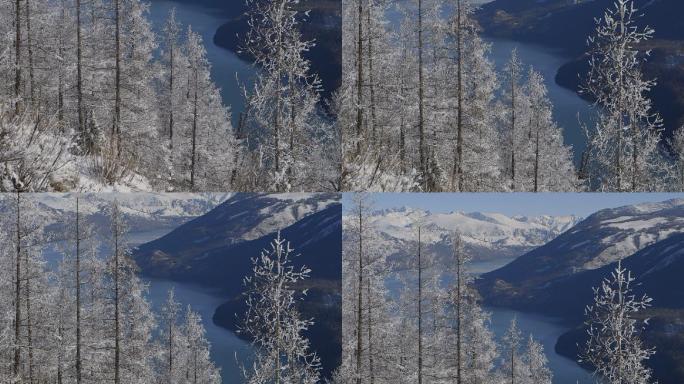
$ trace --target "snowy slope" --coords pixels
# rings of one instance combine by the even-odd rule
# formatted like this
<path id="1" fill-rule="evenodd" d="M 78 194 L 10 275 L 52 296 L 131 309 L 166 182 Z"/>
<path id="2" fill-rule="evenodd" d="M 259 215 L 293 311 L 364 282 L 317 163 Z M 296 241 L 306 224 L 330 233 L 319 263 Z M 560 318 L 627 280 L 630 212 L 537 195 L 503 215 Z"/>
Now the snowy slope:
<path id="1" fill-rule="evenodd" d="M 209 212 L 180 226 L 169 233 L 134 249 L 132 255 L 146 276 L 195 284 L 220 292 L 227 302 L 217 309 L 213 319 L 216 324 L 236 331 L 236 314 L 244 313 L 245 309 L 241 293 L 244 289 L 243 279 L 252 273 L 252 258 L 257 257 L 263 249 L 268 249 L 277 232 L 290 242 L 297 256 L 292 260 L 295 266 L 304 265 L 311 269 L 310 278 L 303 282 L 301 288 L 308 288 L 307 300 L 297 301 L 298 308 L 305 318 L 315 318 L 315 323 L 307 332 L 313 348 L 322 359 L 323 371 L 328 375 L 339 365 L 341 357 L 341 245 L 341 206 L 339 194 L 292 194 L 286 195 L 236 194 Z"/>
<path id="2" fill-rule="evenodd" d="M 421 223 L 424 229 L 421 236 L 423 242 L 437 252 L 448 250 L 448 236 L 455 231 L 460 232 L 465 243 L 474 258 L 482 260 L 514 257 L 548 242 L 575 225 L 581 219 L 574 216 L 549 216 L 527 217 L 520 216 L 510 217 L 499 213 L 463 212 L 437 213 L 405 207 L 403 208 L 379 211 L 374 213 L 368 223 L 380 233 L 381 246 L 398 252 L 416 240 L 416 223 Z M 344 221 L 352 219 L 346 216 Z"/>
<path id="3" fill-rule="evenodd" d="M 75 198 L 79 197 L 79 209 L 82 214 L 89 215 L 101 213 L 114 201 L 118 202 L 124 215 L 131 217 L 196 217 L 202 215 L 229 198 L 232 194 L 226 193 L 149 193 L 140 192 L 136 193 L 101 193 L 77 194 L 71 193 L 63 194 L 47 193 L 35 194 L 31 197 L 43 211 L 50 213 L 75 213 Z"/>
<path id="4" fill-rule="evenodd" d="M 128 228 L 127 240 L 130 246 L 149 241 L 165 234 L 184 223 L 209 211 L 233 195 L 225 193 L 176 193 L 170 194 L 148 193 L 98 193 L 80 194 L 36 193 L 23 196 L 30 199 L 37 208 L 34 214 L 45 218 L 48 233 L 55 242 L 67 236 L 67 229 L 74 218 L 76 197 L 79 196 L 79 210 L 87 222 L 91 223 L 102 237 L 106 239 L 110 221 L 105 213 L 113 201 L 118 201 Z M 13 200 L 0 203 L 0 214 L 8 212 L 14 204 Z M 5 199 L 14 200 L 14 195 L 4 195 Z"/>
<path id="5" fill-rule="evenodd" d="M 582 272 L 596 270 L 615 262 L 619 259 L 629 257 L 643 249 L 667 240 L 673 236 L 684 233 L 684 199 L 676 199 L 658 203 L 640 204 L 599 211 L 547 244 L 533 250 L 500 269 L 483 275 L 478 284 L 481 292 L 489 302 L 503 305 L 524 306 L 534 301 L 536 296 L 542 295 L 550 286 Z M 667 258 L 651 267 L 658 268 L 667 263 Z"/>
<path id="6" fill-rule="evenodd" d="M 256 240 L 299 223 L 304 219 L 333 206 L 339 206 L 339 194 L 290 194 L 286 195 L 246 194 L 238 193 L 207 213 L 188 222 L 168 235 L 141 247 L 140 252 L 152 254 L 162 252 L 171 256 L 163 258 L 173 265 L 195 262 L 199 258 L 204 258 L 209 251 L 237 245 L 242 243 Z M 141 258 L 139 261 L 144 270 L 148 263 L 157 264 L 160 269 L 167 269 L 172 265 L 164 265 L 163 261 Z M 312 241 L 328 234 L 321 231 L 310 232 L 308 240 Z"/>

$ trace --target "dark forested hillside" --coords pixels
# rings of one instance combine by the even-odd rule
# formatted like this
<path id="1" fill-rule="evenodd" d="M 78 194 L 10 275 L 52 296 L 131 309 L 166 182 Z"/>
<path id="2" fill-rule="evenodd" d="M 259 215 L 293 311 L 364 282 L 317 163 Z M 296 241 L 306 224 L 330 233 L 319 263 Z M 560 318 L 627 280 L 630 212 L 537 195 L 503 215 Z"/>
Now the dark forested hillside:
<path id="1" fill-rule="evenodd" d="M 310 278 L 298 283 L 297 290 L 308 289 L 308 294 L 296 303 L 304 318 L 314 318 L 315 324 L 305 333 L 322 361 L 324 376 L 328 377 L 341 361 L 341 205 L 336 194 L 314 194 L 308 197 L 296 196 L 291 199 L 285 195 L 281 197 L 270 195 L 238 194 L 205 215 L 183 225 L 162 238 L 140 246 L 133 253 L 144 275 L 197 284 L 219 292 L 227 301 L 217 309 L 213 319 L 216 324 L 234 331 L 238 328 L 240 319 L 246 308 L 243 295 L 244 288 L 243 279 L 252 273 L 252 258 L 258 257 L 261 251 L 269 248 L 279 229 L 282 237 L 289 241 L 295 253 L 294 266 L 305 266 L 311 269 Z"/>
<path id="2" fill-rule="evenodd" d="M 484 275 L 476 284 L 486 303 L 496 306 L 510 307 L 557 317 L 575 329 L 564 334 L 558 341 L 556 348 L 558 352 L 574 360 L 587 337 L 586 331 L 582 326 L 585 316 L 585 307 L 592 304 L 594 296 L 593 287 L 600 287 L 603 280 L 610 277 L 621 258 L 623 267 L 630 271 L 635 278 L 634 293 L 637 297 L 646 294 L 653 299 L 651 307 L 638 313 L 640 320 L 651 319 L 645 329 L 644 338 L 646 345 L 656 348 L 657 352 L 648 363 L 660 383 L 670 384 L 681 383 L 684 378 L 684 357 L 681 352 L 684 348 L 684 293 L 678 281 L 684 273 L 684 225 L 681 200 L 673 200 L 662 204 L 630 206 L 599 211 L 551 242 L 530 252 L 504 267 Z"/>
<path id="3" fill-rule="evenodd" d="M 320 76 L 324 90 L 324 95 L 329 95 L 334 91 L 338 89 L 341 83 L 341 0 L 307 0 L 301 2 L 299 7 L 302 11 L 311 10 L 306 22 L 300 24 L 304 40 L 315 40 L 316 44 L 307 55 L 312 64 L 312 70 Z M 252 59 L 240 49 L 244 45 L 245 35 L 249 27 L 245 15 L 246 7 L 239 2 L 227 2 L 219 7 L 228 9 L 229 20 L 217 30 L 214 39 L 215 44 L 236 52 L 247 60 Z"/>
<path id="4" fill-rule="evenodd" d="M 478 13 L 479 21 L 488 35 L 543 44 L 555 48 L 569 56 L 568 63 L 560 69 L 556 81 L 564 87 L 577 90 L 580 82 L 587 70 L 586 58 L 582 56 L 587 47 L 587 38 L 593 33 L 595 26 L 595 19 L 603 16 L 605 10 L 613 5 L 613 0 L 496 0 L 483 6 Z M 656 78 L 659 82 L 650 95 L 654 101 L 655 108 L 663 115 L 667 136 L 684 123 L 684 19 L 680 16 L 684 10 L 684 2 L 677 0 L 638 0 L 634 2 L 643 15 L 638 24 L 651 27 L 655 30 L 654 39 L 641 47 L 643 51 L 652 50 L 652 56 L 644 63 L 644 70 L 647 78 Z"/>

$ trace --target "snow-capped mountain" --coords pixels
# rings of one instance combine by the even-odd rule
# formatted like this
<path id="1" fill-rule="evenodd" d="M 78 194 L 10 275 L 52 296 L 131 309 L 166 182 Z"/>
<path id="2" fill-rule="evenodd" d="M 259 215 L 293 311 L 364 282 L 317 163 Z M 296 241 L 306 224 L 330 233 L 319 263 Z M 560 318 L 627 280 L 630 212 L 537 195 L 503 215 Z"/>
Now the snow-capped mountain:
<path id="1" fill-rule="evenodd" d="M 231 197 L 231 193 L 140 193 L 98 193 L 76 194 L 39 193 L 26 196 L 36 208 L 34 214 L 43 217 L 47 224 L 47 230 L 54 240 L 59 240 L 66 235 L 69 226 L 75 216 L 77 195 L 79 199 L 79 211 L 86 221 L 92 224 L 99 234 L 106 237 L 110 221 L 106 213 L 113 201 L 117 201 L 128 228 L 127 242 L 131 245 L 140 244 L 161 236 L 188 221 L 204 214 Z M 1 204 L 0 212 L 11 208 L 11 204 Z"/>
<path id="2" fill-rule="evenodd" d="M 575 225 L 581 219 L 575 216 L 539 216 L 535 217 L 509 216 L 497 213 L 466 212 L 434 213 L 423 210 L 404 207 L 404 208 L 376 211 L 369 219 L 369 225 L 378 232 L 382 246 L 400 252 L 411 243 L 416 241 L 416 224 L 420 222 L 423 228 L 421 238 L 425 245 L 432 248 L 436 252 L 449 252 L 449 235 L 455 231 L 459 232 L 472 256 L 477 260 L 491 260 L 518 256 L 553 239 Z M 350 217 L 345 217 L 345 221 L 354 220 Z"/>
<path id="3" fill-rule="evenodd" d="M 35 194 L 31 197 L 40 210 L 48 215 L 52 213 L 61 215 L 68 212 L 75 212 L 75 198 L 79 196 L 79 211 L 85 215 L 92 215 L 102 213 L 112 202 L 117 201 L 123 214 L 129 218 L 140 217 L 168 218 L 173 217 L 197 217 L 209 211 L 233 195 L 229 193 L 118 193 L 76 194 L 72 193 L 64 194 L 47 193 Z"/>
<path id="4" fill-rule="evenodd" d="M 661 243 L 673 236 L 684 233 L 684 199 L 676 199 L 663 202 L 642 204 L 602 210 L 597 212 L 545 245 L 533 250 L 500 269 L 484 274 L 478 284 L 480 291 L 488 301 L 504 305 L 523 306 L 533 303 L 541 296 L 547 295 L 550 287 L 579 273 L 598 269 L 622 259 L 627 258 L 648 247 Z M 666 263 L 668 259 L 661 259 L 653 268 Z M 658 257 L 671 257 L 672 255 L 658 254 Z"/>

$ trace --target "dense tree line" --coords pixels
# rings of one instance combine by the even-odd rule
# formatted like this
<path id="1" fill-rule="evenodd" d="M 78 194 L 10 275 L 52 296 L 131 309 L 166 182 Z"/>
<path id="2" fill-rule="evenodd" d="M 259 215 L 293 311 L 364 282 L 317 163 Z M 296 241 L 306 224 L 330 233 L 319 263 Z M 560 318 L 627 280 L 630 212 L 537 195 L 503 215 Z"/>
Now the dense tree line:
<path id="1" fill-rule="evenodd" d="M 98 189 L 121 185 L 139 189 L 162 190 L 292 190 L 332 188 L 339 172 L 334 171 L 335 126 L 320 108 L 320 84 L 303 55 L 314 42 L 304 42 L 298 30 L 299 23 L 306 22 L 305 14 L 295 9 L 296 2 L 285 0 L 250 0 L 250 31 L 245 37 L 245 48 L 254 54 L 257 74 L 254 86 L 245 86 L 246 108 L 239 127 L 231 127 L 231 107 L 223 105 L 219 90 L 210 77 L 211 68 L 201 37 L 189 27 L 185 29 L 178 22 L 172 10 L 160 34 L 153 33 L 148 17 L 149 5 L 141 0 L 17 0 L 3 0 L 0 4 L 0 100 L 0 133 L 1 189 L 7 191 Z"/>
<path id="2" fill-rule="evenodd" d="M 146 297 L 147 288 L 137 275 L 137 267 L 130 257 L 126 239 L 126 225 L 118 205 L 114 202 L 106 214 L 111 224 L 103 240 L 97 235 L 91 222 L 79 212 L 77 199 L 75 212 L 62 239 L 50 238 L 45 232 L 46 222 L 27 196 L 17 193 L 15 197 L 3 197 L 4 218 L 0 235 L 3 246 L 0 250 L 1 278 L 0 308 L 3 318 L 0 327 L 0 381 L 8 383 L 183 383 L 220 384 L 220 373 L 209 357 L 209 346 L 199 315 L 190 308 L 182 311 L 171 290 L 160 317 L 155 316 Z M 60 260 L 49 260 L 44 256 L 49 246 L 57 250 Z"/>
<path id="3" fill-rule="evenodd" d="M 523 335 L 514 317 L 509 327 L 497 341 L 491 328 L 490 315 L 480 304 L 479 295 L 473 284 L 475 276 L 469 268 L 471 256 L 464 248 L 464 241 L 457 232 L 451 234 L 452 257 L 448 260 L 436 258 L 424 243 L 424 239 L 430 236 L 430 228 L 420 222 L 415 222 L 415 242 L 401 252 L 409 256 L 395 257 L 378 244 L 378 234 L 370 217 L 374 213 L 371 195 L 357 194 L 352 199 L 352 205 L 344 217 L 343 272 L 343 362 L 335 377 L 335 383 L 489 383 L 493 384 L 512 383 L 528 384 L 551 383 L 553 378 L 543 346 L 530 335 Z M 636 278 L 618 261 L 615 267 L 599 286 L 593 288 L 594 300 L 585 309 L 586 342 L 579 346 L 578 362 L 593 369 L 596 375 L 596 382 L 616 384 L 633 383 L 647 384 L 654 382 L 648 361 L 656 352 L 643 341 L 642 334 L 649 322 L 644 313 L 651 305 L 652 299 L 643 293 L 638 294 Z"/>
<path id="4" fill-rule="evenodd" d="M 345 0 L 343 39 L 343 88 L 344 110 L 340 118 L 343 135 L 343 183 L 347 190 L 398 191 L 571 191 L 587 189 L 609 191 L 673 190 L 681 186 L 681 171 L 675 172 L 684 155 L 680 146 L 663 145 L 661 120 L 646 95 L 655 82 L 642 78 L 640 65 L 644 56 L 639 44 L 653 36 L 651 29 L 639 30 L 632 0 L 620 0 L 597 21 L 596 34 L 589 39 L 589 61 L 591 68 L 583 90 L 595 101 L 596 121 L 585 128 L 588 147 L 577 170 L 573 162 L 573 148 L 564 144 L 562 129 L 554 120 L 543 77 L 533 68 L 526 69 L 515 51 L 501 72 L 497 73 L 489 57 L 490 45 L 481 39 L 474 15 L 475 9 L 469 0 L 414 0 L 398 4 L 383 0 Z"/>
<path id="5" fill-rule="evenodd" d="M 551 383 L 552 378 L 542 346 L 530 336 L 524 338 L 514 319 L 504 337 L 497 343 L 491 329 L 489 314 L 480 306 L 477 292 L 472 284 L 473 278 L 468 269 L 470 257 L 463 247 L 463 241 L 457 232 L 450 237 L 453 251 L 450 266 L 439 264 L 432 253 L 426 251 L 422 239 L 429 230 L 416 222 L 416 239 L 412 259 L 405 262 L 392 260 L 385 250 L 377 246 L 374 237 L 378 235 L 367 218 L 372 211 L 372 203 L 368 196 L 356 195 L 353 207 L 345 218 L 343 272 L 343 363 L 334 380 L 340 383 Z"/>

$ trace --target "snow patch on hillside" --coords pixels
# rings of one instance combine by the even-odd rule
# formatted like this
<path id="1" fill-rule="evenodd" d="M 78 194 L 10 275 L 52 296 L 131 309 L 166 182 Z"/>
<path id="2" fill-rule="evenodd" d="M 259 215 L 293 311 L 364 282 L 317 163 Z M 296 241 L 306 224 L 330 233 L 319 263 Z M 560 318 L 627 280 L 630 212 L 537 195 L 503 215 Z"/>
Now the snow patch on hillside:
<path id="1" fill-rule="evenodd" d="M 660 217 L 653 218 L 644 220 L 626 220 L 618 222 L 614 221 L 608 226 L 615 228 L 626 230 L 642 230 L 647 229 L 659 224 L 663 224 L 670 220 L 666 219 L 668 218 Z"/>

